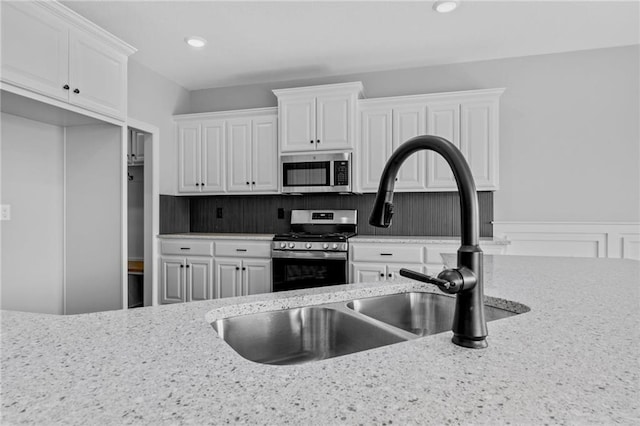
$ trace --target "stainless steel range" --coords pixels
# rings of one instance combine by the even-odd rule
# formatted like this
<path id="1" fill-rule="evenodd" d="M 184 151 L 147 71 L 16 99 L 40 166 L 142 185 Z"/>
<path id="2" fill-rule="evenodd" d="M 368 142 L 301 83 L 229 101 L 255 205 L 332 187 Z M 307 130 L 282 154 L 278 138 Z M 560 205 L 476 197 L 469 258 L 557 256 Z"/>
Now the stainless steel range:
<path id="1" fill-rule="evenodd" d="M 282 291 L 348 283 L 348 239 L 357 234 L 357 210 L 292 210 L 291 219 L 291 232 L 284 234 L 279 234 L 274 237 L 272 245 L 273 273 L 273 291 Z"/>

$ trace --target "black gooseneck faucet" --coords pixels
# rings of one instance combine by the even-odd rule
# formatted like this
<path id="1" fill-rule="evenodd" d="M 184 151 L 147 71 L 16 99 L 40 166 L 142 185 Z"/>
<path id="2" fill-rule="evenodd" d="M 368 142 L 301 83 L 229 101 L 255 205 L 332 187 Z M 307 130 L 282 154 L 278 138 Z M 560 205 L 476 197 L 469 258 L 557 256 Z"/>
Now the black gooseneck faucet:
<path id="1" fill-rule="evenodd" d="M 441 291 L 451 294 L 456 294 L 456 304 L 452 330 L 454 334 L 452 342 L 460 346 L 471 348 L 486 348 L 487 327 L 484 313 L 483 272 L 483 253 L 479 246 L 479 222 L 478 201 L 475 183 L 468 164 L 457 147 L 443 138 L 431 135 L 415 136 L 401 145 L 392 155 L 387 162 L 382 175 L 378 191 L 368 223 L 377 227 L 389 227 L 393 213 L 393 194 L 395 181 L 399 168 L 409 155 L 421 150 L 433 150 L 444 158 L 452 169 L 457 185 L 460 197 L 461 213 L 461 246 L 458 250 L 457 256 L 458 268 L 441 271 L 437 278 L 405 269 L 400 269 L 400 275 L 420 281 L 436 285 Z"/>

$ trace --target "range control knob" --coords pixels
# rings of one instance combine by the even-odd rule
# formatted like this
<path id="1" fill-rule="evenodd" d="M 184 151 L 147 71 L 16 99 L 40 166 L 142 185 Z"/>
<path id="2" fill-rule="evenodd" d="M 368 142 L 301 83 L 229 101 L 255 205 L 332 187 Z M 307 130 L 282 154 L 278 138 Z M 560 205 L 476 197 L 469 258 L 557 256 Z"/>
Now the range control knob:
<path id="1" fill-rule="evenodd" d="M 310 243 L 306 243 L 305 247 L 308 249 L 311 249 L 312 248 L 312 244 Z"/>
<path id="2" fill-rule="evenodd" d="M 280 244 L 280 248 L 286 248 L 287 244 L 285 242 L 281 242 Z"/>
<path id="3" fill-rule="evenodd" d="M 338 245 L 339 244 L 335 243 L 332 245 L 332 249 L 336 250 L 337 248 L 338 250 Z"/>
<path id="4" fill-rule="evenodd" d="M 288 245 L 289 248 L 293 249 L 295 247 L 295 243 L 292 242 L 291 241 Z"/>
<path id="5" fill-rule="evenodd" d="M 323 249 L 327 249 L 329 248 L 329 244 L 328 243 L 324 243 L 323 245 Z"/>

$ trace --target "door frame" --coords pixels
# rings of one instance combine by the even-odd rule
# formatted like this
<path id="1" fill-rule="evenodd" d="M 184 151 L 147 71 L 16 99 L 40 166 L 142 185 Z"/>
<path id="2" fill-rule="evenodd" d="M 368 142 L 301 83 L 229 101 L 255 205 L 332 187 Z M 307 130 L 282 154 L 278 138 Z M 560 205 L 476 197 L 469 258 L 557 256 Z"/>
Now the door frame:
<path id="1" fill-rule="evenodd" d="M 128 214 L 127 189 L 127 159 L 128 129 L 132 128 L 148 134 L 150 137 L 145 138 L 144 149 L 144 277 L 143 281 L 144 293 L 143 306 L 158 306 L 158 270 L 159 200 L 159 150 L 160 132 L 158 127 L 129 117 L 123 129 L 122 157 L 123 161 L 122 182 L 122 234 L 123 272 L 122 282 L 123 286 L 122 296 L 123 309 L 128 309 L 128 225 L 127 218 Z"/>

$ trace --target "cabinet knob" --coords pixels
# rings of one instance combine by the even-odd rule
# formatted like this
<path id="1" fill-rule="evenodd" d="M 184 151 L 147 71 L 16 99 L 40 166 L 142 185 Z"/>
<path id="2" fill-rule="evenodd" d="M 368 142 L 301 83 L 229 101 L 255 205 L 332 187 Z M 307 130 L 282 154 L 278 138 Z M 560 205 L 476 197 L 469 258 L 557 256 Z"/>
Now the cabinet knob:
<path id="1" fill-rule="evenodd" d="M 203 183 L 199 184 L 202 186 L 205 186 L 205 184 Z"/>
<path id="2" fill-rule="evenodd" d="M 246 269 L 246 267 L 242 267 L 242 270 L 245 271 Z"/>
<path id="3" fill-rule="evenodd" d="M 247 185 L 249 185 L 251 183 L 247 181 L 246 184 Z"/>
<path id="4" fill-rule="evenodd" d="M 73 90 L 74 93 L 79 94 L 80 92 L 80 90 L 76 88 L 76 89 Z"/>
<path id="5" fill-rule="evenodd" d="M 71 87 L 67 84 L 66 83 L 63 87 L 64 90 L 69 90 L 70 88 Z"/>
<path id="6" fill-rule="evenodd" d="M 191 266 L 188 264 L 187 263 L 186 268 L 189 268 Z"/>
<path id="7" fill-rule="evenodd" d="M 252 181 L 252 185 L 255 185 L 256 184 L 255 181 Z"/>
<path id="8" fill-rule="evenodd" d="M 320 142 L 319 138 L 316 142 L 318 145 Z"/>
<path id="9" fill-rule="evenodd" d="M 380 277 L 384 277 L 384 273 L 382 273 L 381 272 Z"/>
<path id="10" fill-rule="evenodd" d="M 198 186 L 201 184 L 197 183 L 194 185 Z"/>
<path id="11" fill-rule="evenodd" d="M 240 268 L 236 266 L 235 268 L 236 270 L 240 270 Z"/>
<path id="12" fill-rule="evenodd" d="M 180 268 L 184 268 L 184 264 L 183 266 L 181 263 Z"/>
<path id="13" fill-rule="evenodd" d="M 388 277 L 391 278 L 392 276 L 391 272 L 390 274 L 389 272 Z"/>
<path id="14" fill-rule="evenodd" d="M 315 142 L 312 140 L 309 142 L 312 144 Z"/>

